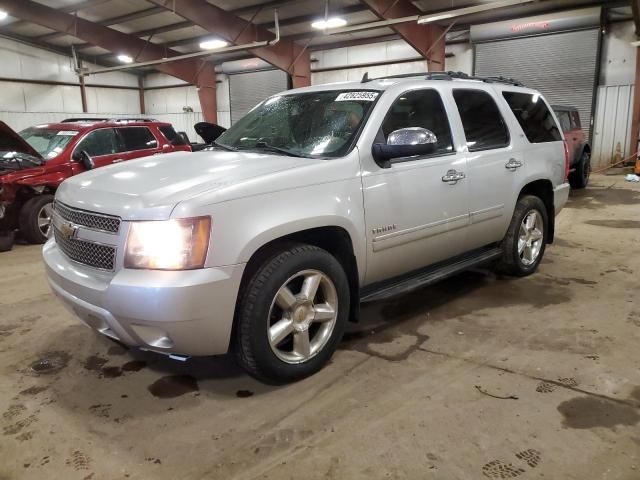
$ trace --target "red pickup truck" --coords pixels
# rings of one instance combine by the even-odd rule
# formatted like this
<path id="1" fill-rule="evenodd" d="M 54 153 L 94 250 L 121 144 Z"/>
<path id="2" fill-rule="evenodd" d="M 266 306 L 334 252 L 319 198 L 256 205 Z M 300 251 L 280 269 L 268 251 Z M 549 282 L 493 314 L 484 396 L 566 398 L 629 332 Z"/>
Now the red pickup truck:
<path id="1" fill-rule="evenodd" d="M 64 180 L 89 168 L 98 167 L 146 156 L 177 151 L 191 151 L 190 147 L 170 124 L 146 119 L 116 119 L 72 118 L 59 123 L 34 126 L 17 133 L 4 123 L 0 121 L 0 252 L 12 249 L 16 229 L 30 243 L 44 243 L 48 236 L 51 220 L 52 204 L 55 190 Z"/>
<path id="2" fill-rule="evenodd" d="M 562 128 L 569 152 L 570 166 L 569 182 L 572 188 L 577 189 L 585 188 L 587 186 L 591 170 L 591 148 L 584 132 L 582 129 L 578 110 L 574 107 L 556 105 L 552 107 L 559 121 Z"/>

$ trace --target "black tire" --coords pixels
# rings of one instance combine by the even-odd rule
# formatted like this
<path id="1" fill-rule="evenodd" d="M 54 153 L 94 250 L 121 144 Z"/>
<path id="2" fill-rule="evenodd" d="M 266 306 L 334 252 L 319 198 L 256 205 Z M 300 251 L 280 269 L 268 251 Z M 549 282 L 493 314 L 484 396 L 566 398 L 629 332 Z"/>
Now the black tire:
<path id="1" fill-rule="evenodd" d="M 575 169 L 569 176 L 569 181 L 572 189 L 581 189 L 585 188 L 588 184 L 589 179 L 591 171 L 590 158 L 590 154 L 588 151 L 584 151 Z"/>
<path id="2" fill-rule="evenodd" d="M 5 231 L 0 233 L 0 252 L 4 252 L 12 250 L 14 244 L 15 238 L 15 231 Z"/>
<path id="3" fill-rule="evenodd" d="M 247 283 L 239 299 L 236 317 L 234 350 L 238 362 L 250 375 L 263 382 L 273 384 L 281 384 L 298 380 L 316 373 L 326 364 L 336 349 L 344 333 L 349 316 L 350 292 L 347 277 L 342 267 L 334 257 L 326 251 L 314 246 L 302 244 L 294 244 L 286 246 L 264 261 Z M 288 279 L 306 270 L 316 270 L 327 276 L 333 284 L 337 298 L 337 316 L 333 328 L 324 345 L 314 356 L 302 362 L 294 364 L 288 363 L 277 356 L 269 343 L 267 330 L 270 323 L 269 315 L 277 294 L 281 287 L 287 284 Z"/>
<path id="4" fill-rule="evenodd" d="M 48 204 L 52 204 L 54 199 L 53 195 L 45 194 L 29 199 L 22 207 L 19 216 L 19 228 L 22 235 L 29 243 L 36 244 L 42 244 L 46 242 L 47 237 L 41 230 L 38 224 L 38 217 L 42 208 Z"/>
<path id="5" fill-rule="evenodd" d="M 549 221 L 547 211 L 543 202 L 539 197 L 531 195 L 525 195 L 519 198 L 509 227 L 501 245 L 503 252 L 502 257 L 499 261 L 498 266 L 498 270 L 503 273 L 516 276 L 526 276 L 535 272 L 544 254 L 548 236 L 548 229 Z M 521 257 L 518 248 L 519 244 L 520 230 L 523 221 L 532 211 L 536 211 L 540 214 L 542 221 L 542 243 L 536 259 L 530 264 L 526 264 Z"/>

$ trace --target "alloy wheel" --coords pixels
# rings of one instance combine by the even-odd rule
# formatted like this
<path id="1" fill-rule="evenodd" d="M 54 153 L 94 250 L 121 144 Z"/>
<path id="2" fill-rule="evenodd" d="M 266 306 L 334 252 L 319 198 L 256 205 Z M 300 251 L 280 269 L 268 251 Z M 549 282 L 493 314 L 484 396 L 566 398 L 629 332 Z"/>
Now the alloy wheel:
<path id="1" fill-rule="evenodd" d="M 41 233 L 44 237 L 48 238 L 51 227 L 53 210 L 53 203 L 48 203 L 43 205 L 39 211 L 37 217 L 38 228 Z"/>
<path id="2" fill-rule="evenodd" d="M 525 266 L 529 266 L 535 263 L 542 249 L 544 238 L 543 229 L 544 231 L 544 223 L 541 213 L 536 210 L 531 210 L 525 216 L 520 226 L 518 242 L 518 253 L 522 262 Z"/>
<path id="3" fill-rule="evenodd" d="M 281 360 L 290 364 L 297 364 L 305 362 L 320 352 L 330 339 L 336 323 L 338 314 L 338 298 L 335 286 L 328 276 L 318 270 L 304 270 L 290 277 L 278 290 L 272 302 L 267 323 L 267 335 L 270 346 L 275 355 Z"/>

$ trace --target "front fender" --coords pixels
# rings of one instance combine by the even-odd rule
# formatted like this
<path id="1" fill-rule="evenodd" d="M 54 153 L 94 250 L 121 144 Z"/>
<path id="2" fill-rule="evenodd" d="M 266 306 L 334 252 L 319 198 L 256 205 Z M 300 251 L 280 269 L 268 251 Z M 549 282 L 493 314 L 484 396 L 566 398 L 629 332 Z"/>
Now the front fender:
<path id="1" fill-rule="evenodd" d="M 350 235 L 360 274 L 364 276 L 366 269 L 366 241 L 364 215 L 360 181 L 358 178 L 337 181 L 237 199 L 208 206 L 208 211 L 202 210 L 199 214 L 212 215 L 212 233 L 207 263 L 210 267 L 248 262 L 251 257 L 259 248 L 272 241 L 291 234 L 319 227 L 333 226 L 342 228 Z"/>
<path id="2" fill-rule="evenodd" d="M 22 185 L 29 186 L 38 186 L 43 185 L 48 186 L 53 188 L 57 188 L 62 182 L 68 178 L 68 176 L 61 172 L 53 172 L 51 173 L 28 177 L 19 180 L 15 183 Z"/>

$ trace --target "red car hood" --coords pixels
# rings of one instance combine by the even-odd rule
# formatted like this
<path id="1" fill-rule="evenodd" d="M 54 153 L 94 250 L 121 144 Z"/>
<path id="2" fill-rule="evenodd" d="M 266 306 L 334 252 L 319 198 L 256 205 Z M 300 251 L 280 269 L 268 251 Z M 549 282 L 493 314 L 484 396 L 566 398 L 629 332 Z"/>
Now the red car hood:
<path id="1" fill-rule="evenodd" d="M 0 121 L 0 151 L 12 151 L 24 153 L 35 157 L 44 160 L 42 156 L 32 147 L 17 133 L 4 122 Z"/>

